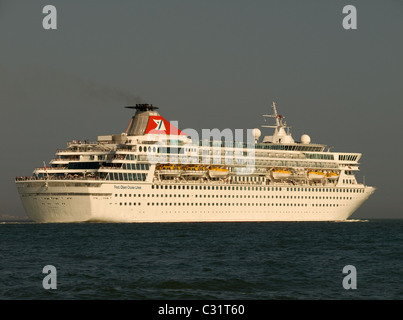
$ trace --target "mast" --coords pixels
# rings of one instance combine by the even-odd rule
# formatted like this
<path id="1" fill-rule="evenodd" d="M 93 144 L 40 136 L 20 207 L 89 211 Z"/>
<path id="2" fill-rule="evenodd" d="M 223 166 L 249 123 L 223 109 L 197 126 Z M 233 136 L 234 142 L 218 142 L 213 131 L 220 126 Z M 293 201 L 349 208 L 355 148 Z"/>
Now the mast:
<path id="1" fill-rule="evenodd" d="M 285 119 L 283 116 L 278 114 L 276 106 L 276 102 L 272 101 L 273 114 L 269 115 L 263 115 L 263 117 L 266 117 L 275 118 L 275 125 L 262 125 L 262 127 L 273 128 L 275 129 L 273 135 L 271 136 L 266 136 L 263 140 L 267 142 L 278 143 L 294 143 L 294 141 L 289 130 L 289 127 L 287 127 Z M 286 128 L 288 132 L 285 131 Z"/>
<path id="2" fill-rule="evenodd" d="M 271 115 L 263 115 L 263 117 L 268 117 L 275 118 L 276 124 L 275 126 L 262 125 L 262 127 L 265 127 L 278 129 L 282 127 L 286 127 L 285 122 L 283 124 L 283 117 L 277 113 L 276 103 L 273 100 L 272 104 L 273 112 L 275 112 Z"/>

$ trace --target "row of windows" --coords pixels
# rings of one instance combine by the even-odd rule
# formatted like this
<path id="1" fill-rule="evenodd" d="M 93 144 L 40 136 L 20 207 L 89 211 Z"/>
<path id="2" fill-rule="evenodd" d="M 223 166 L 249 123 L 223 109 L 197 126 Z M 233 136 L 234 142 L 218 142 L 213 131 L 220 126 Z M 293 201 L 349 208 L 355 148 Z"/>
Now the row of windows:
<path id="1" fill-rule="evenodd" d="M 344 161 L 356 161 L 356 160 L 358 156 L 356 155 L 339 155 L 339 160 Z"/>
<path id="2" fill-rule="evenodd" d="M 141 152 L 146 153 L 146 152 L 170 154 L 184 154 L 184 152 L 197 152 L 197 148 L 175 147 L 153 147 L 139 146 L 138 150 Z M 319 146 L 299 146 L 271 145 L 266 144 L 264 145 L 256 145 L 256 148 L 257 149 L 275 150 L 296 151 L 323 151 L 323 147 Z M 244 155 L 248 154 L 248 149 L 243 148 L 242 151 L 236 150 L 231 150 L 228 154 L 240 153 Z M 223 143 L 222 145 L 215 145 L 211 147 L 219 148 L 233 148 L 232 145 Z M 204 155 L 210 155 L 211 153 L 209 149 L 202 149 L 201 152 Z M 333 155 L 328 155 L 328 158 L 311 158 L 314 159 L 321 159 L 334 160 Z M 202 147 L 208 147 L 208 144 L 203 144 Z M 221 151 L 220 149 L 216 151 L 218 155 Z M 251 148 L 255 146 L 255 145 L 250 145 Z M 240 147 L 236 146 L 235 148 Z"/>
<path id="3" fill-rule="evenodd" d="M 216 195 L 195 195 L 195 197 L 204 198 L 254 198 L 259 199 L 257 198 L 270 199 L 328 199 L 341 200 L 352 199 L 352 197 L 347 197 L 323 196 L 281 196 L 275 195 L 277 196 L 271 195 L 273 196 L 267 195 L 269 196 L 263 195 L 257 196 L 251 195 Z M 167 197 L 178 197 L 189 198 L 189 194 L 186 195 L 182 194 L 160 194 L 162 195 L 156 194 L 143 194 L 142 197 L 162 197 L 160 198 Z M 132 197 L 132 194 L 120 194 L 119 197 Z M 137 194 L 133 194 L 133 198 L 137 196 Z M 115 197 L 118 197 L 118 194 L 115 194 Z M 141 197 L 141 194 L 138 194 L 138 197 Z"/>
<path id="4" fill-rule="evenodd" d="M 125 162 L 122 166 L 122 169 L 125 170 L 149 170 L 149 164 L 127 164 Z"/>
<path id="5" fill-rule="evenodd" d="M 162 203 L 147 203 L 147 206 L 182 206 L 237 206 L 272 206 L 303 207 L 307 207 L 307 204 L 291 203 L 284 204 L 278 203 L 272 203 L 274 204 L 266 203 L 255 204 L 253 203 L 200 203 L 194 202 L 196 203 L 179 203 L 181 202 L 175 203 Z M 132 206 L 141 205 L 141 203 L 131 202 L 119 202 L 120 206 Z M 338 207 L 338 204 L 313 204 L 310 206 L 327 207 Z"/>
<path id="6" fill-rule="evenodd" d="M 306 153 L 306 158 L 311 159 L 315 159 L 330 160 L 334 160 L 334 155 L 332 154 L 312 154 Z"/>
<path id="7" fill-rule="evenodd" d="M 151 152 L 155 153 L 155 152 L 159 153 L 160 152 L 160 148 L 159 147 L 155 148 L 157 147 L 150 147 L 149 145 L 148 149 L 145 145 L 144 147 L 140 146 L 139 147 L 139 152 Z"/>
<path id="8" fill-rule="evenodd" d="M 145 173 L 109 173 L 106 179 L 107 180 L 134 181 L 144 181 L 146 180 L 147 174 Z"/>
<path id="9" fill-rule="evenodd" d="M 174 194 L 172 195 L 171 193 L 170 195 L 166 194 L 164 195 L 160 195 L 162 197 L 173 197 L 171 196 L 176 197 L 185 197 L 189 198 L 189 193 L 188 195 Z M 155 197 L 153 196 L 158 197 L 160 196 L 157 194 L 138 194 L 138 198 L 139 197 L 143 196 L 144 197 Z M 131 194 L 120 194 L 119 197 L 132 197 L 130 196 L 136 197 L 137 195 L 137 194 L 134 193 L 133 195 Z M 115 197 L 118 197 L 118 194 L 115 194 Z"/>
<path id="10" fill-rule="evenodd" d="M 306 161 L 302 161 L 280 160 L 270 160 L 255 158 L 255 165 L 258 166 L 262 166 L 279 167 L 283 166 L 284 167 L 288 167 L 321 168 L 330 168 L 335 169 L 339 168 L 337 163 L 329 162 L 322 162 Z"/>
<path id="11" fill-rule="evenodd" d="M 253 187 L 237 186 L 207 186 L 171 185 L 152 185 L 152 189 L 161 189 L 198 190 L 233 190 L 256 191 L 291 191 L 320 192 L 336 192 L 359 193 L 363 193 L 365 189 L 359 189 L 337 188 L 328 188 L 306 187 L 257 187 L 251 186 Z"/>
<path id="12" fill-rule="evenodd" d="M 127 205 L 132 206 L 130 205 L 136 206 L 136 205 L 140 206 L 142 204 L 140 203 L 135 203 L 137 202 L 130 203 L 132 202 L 128 203 L 125 202 L 124 205 Z M 121 201 L 120 205 L 122 206 L 123 204 Z"/>
<path id="13" fill-rule="evenodd" d="M 256 143 L 258 144 L 251 143 L 247 143 L 236 141 L 226 141 L 228 140 L 223 141 L 199 140 L 199 146 L 206 147 L 220 147 L 222 148 L 227 147 L 234 148 L 232 147 L 239 148 L 262 149 L 275 150 L 279 150 L 302 151 L 321 151 L 325 148 L 323 146 L 303 145 L 296 144 L 292 145 L 274 144 L 270 143 Z"/>
<path id="14" fill-rule="evenodd" d="M 255 177 L 249 176 L 235 176 L 234 178 L 233 176 L 233 181 L 240 182 L 261 182 L 265 180 L 266 179 L 262 177 L 258 177 L 254 176 Z"/>
<path id="15" fill-rule="evenodd" d="M 252 143 L 246 143 L 235 141 L 220 141 L 200 140 L 198 145 L 204 147 L 237 148 L 250 148 L 270 150 L 276 150 L 299 151 L 323 151 L 324 147 L 323 146 L 303 145 L 290 145 L 276 144 L 260 143 L 256 144 Z M 159 152 L 160 148 L 141 146 L 139 148 L 139 152 Z M 186 151 L 190 150 L 196 153 L 197 149 L 193 147 L 188 148 L 184 146 L 182 147 Z M 174 144 L 180 145 L 180 142 Z M 167 148 L 166 146 L 161 148 Z"/>
<path id="16" fill-rule="evenodd" d="M 256 149 L 262 149 L 279 150 L 298 151 L 323 151 L 324 148 L 322 146 L 302 145 L 286 145 L 266 144 L 256 144 Z"/>
<path id="17" fill-rule="evenodd" d="M 125 158 L 125 160 L 135 160 L 136 158 L 136 156 L 132 154 L 127 154 Z"/>
<path id="18" fill-rule="evenodd" d="M 98 162 L 69 162 L 67 169 L 73 169 L 77 170 L 77 169 L 81 170 L 90 169 L 99 169 L 100 167 L 100 163 Z"/>

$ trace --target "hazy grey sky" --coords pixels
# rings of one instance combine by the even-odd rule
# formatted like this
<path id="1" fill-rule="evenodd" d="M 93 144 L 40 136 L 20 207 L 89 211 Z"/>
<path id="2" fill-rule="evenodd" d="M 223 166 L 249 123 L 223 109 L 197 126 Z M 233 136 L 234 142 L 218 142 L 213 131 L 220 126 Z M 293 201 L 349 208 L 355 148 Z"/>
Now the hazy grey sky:
<path id="1" fill-rule="evenodd" d="M 165 119 L 179 121 L 179 129 L 194 128 L 200 132 L 204 128 L 254 128 L 263 124 L 262 114 L 267 113 L 272 100 L 277 101 L 280 113 L 286 116 L 295 138 L 304 133 L 309 134 L 313 142 L 323 143 L 333 147 L 332 151 L 362 152 L 360 178 L 379 189 L 355 214 L 353 218 L 402 217 L 402 182 L 403 56 L 403 1 L 317 1 L 221 0 L 59 1 L 0 1 L 0 90 L 2 151 L 1 156 L 2 177 L 0 183 L 0 214 L 25 215 L 14 184 L 14 176 L 30 175 L 34 168 L 49 162 L 57 148 L 64 148 L 67 141 L 74 139 L 95 139 L 98 135 L 124 132 L 132 112 L 122 107 L 130 103 L 145 102 L 157 105 Z M 43 30 L 43 7 L 49 3 L 57 8 L 57 30 Z M 342 25 L 344 5 L 357 7 L 358 30 L 345 30 Z"/>

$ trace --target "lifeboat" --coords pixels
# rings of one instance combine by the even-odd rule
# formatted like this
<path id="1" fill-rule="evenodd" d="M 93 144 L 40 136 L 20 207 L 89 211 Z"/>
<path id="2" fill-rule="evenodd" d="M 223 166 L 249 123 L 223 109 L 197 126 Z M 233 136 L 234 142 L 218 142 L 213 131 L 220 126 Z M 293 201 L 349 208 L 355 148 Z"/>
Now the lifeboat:
<path id="1" fill-rule="evenodd" d="M 308 175 L 309 179 L 314 180 L 323 180 L 321 179 L 325 178 L 325 174 L 324 172 L 311 170 L 311 171 L 308 172 Z"/>
<path id="2" fill-rule="evenodd" d="M 210 178 L 224 178 L 228 176 L 229 174 L 229 170 L 225 168 L 215 167 L 210 167 L 208 171 Z"/>
<path id="3" fill-rule="evenodd" d="M 204 177 L 207 173 L 207 168 L 206 170 L 205 166 L 199 165 L 189 165 L 183 167 L 181 173 L 183 176 Z"/>
<path id="4" fill-rule="evenodd" d="M 291 171 L 286 169 L 273 169 L 271 172 L 274 179 L 285 179 L 291 176 Z"/>
<path id="5" fill-rule="evenodd" d="M 338 178 L 339 176 L 339 174 L 335 172 L 331 171 L 326 174 L 326 178 L 330 180 L 334 180 Z"/>
<path id="6" fill-rule="evenodd" d="M 177 177 L 181 174 L 181 170 L 180 165 L 168 164 L 164 164 L 166 165 L 159 165 L 157 168 L 158 172 L 160 175 L 164 175 L 165 177 L 169 177 L 173 178 Z"/>

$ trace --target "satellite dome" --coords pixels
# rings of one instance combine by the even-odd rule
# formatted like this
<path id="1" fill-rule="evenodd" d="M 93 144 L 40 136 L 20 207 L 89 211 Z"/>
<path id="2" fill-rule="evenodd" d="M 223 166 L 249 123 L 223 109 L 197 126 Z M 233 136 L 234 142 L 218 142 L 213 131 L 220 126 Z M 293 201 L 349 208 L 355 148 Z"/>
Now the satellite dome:
<path id="1" fill-rule="evenodd" d="M 260 138 L 261 134 L 261 132 L 258 128 L 254 128 L 256 129 L 253 129 L 252 134 L 254 138 L 255 142 L 256 141 Z"/>
<path id="2" fill-rule="evenodd" d="M 310 137 L 306 134 L 303 134 L 301 137 L 301 143 L 304 144 L 309 144 L 311 141 Z"/>

